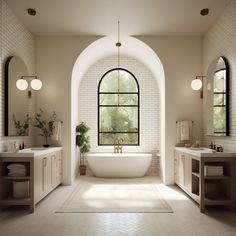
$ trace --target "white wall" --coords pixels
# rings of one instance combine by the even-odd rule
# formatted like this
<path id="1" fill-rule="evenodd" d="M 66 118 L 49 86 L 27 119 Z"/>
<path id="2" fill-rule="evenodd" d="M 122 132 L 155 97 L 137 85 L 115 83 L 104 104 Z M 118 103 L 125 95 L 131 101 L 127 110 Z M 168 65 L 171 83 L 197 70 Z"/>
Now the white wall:
<path id="1" fill-rule="evenodd" d="M 138 81 L 140 89 L 140 146 L 123 146 L 123 152 L 133 152 L 137 151 L 142 152 L 155 152 L 160 149 L 160 110 L 159 91 L 157 82 L 148 69 L 141 63 L 135 59 L 123 55 L 120 60 L 120 67 L 131 71 L 135 76 Z M 91 152 L 100 152 L 104 151 L 109 152 L 113 151 L 112 147 L 106 146 L 98 146 L 97 133 L 98 133 L 97 126 L 97 91 L 100 78 L 109 70 L 117 67 L 117 55 L 107 57 L 99 61 L 89 68 L 80 84 L 79 91 L 79 121 L 86 121 L 91 128 L 89 133 L 91 144 Z"/>
<path id="2" fill-rule="evenodd" d="M 149 45 L 157 54 L 160 58 L 164 66 L 166 83 L 166 158 L 166 184 L 173 184 L 173 147 L 176 141 L 176 121 L 183 119 L 194 120 L 194 140 L 201 139 L 202 115 L 202 101 L 198 92 L 192 90 L 190 85 L 195 76 L 202 73 L 202 37 L 181 36 L 179 37 L 167 36 L 161 37 L 138 37 L 143 41 Z"/>
<path id="3" fill-rule="evenodd" d="M 202 41 L 201 37 L 141 37 L 140 39 L 149 45 L 157 54 L 160 58 L 164 66 L 166 81 L 166 124 L 167 128 L 166 139 L 167 176 L 166 183 L 173 183 L 173 163 L 172 159 L 173 153 L 173 147 L 175 143 L 175 121 L 179 119 L 189 119 L 195 121 L 195 138 L 199 140 L 201 127 L 201 108 L 202 102 L 199 97 L 198 93 L 193 91 L 190 86 L 191 80 L 198 74 L 202 72 L 202 66 L 201 62 L 202 56 Z M 43 37 L 37 37 L 37 56 L 36 60 L 37 64 L 37 73 L 44 83 L 44 87 L 38 98 L 38 107 L 42 107 L 49 111 L 55 110 L 63 121 L 63 144 L 65 160 L 64 163 L 65 182 L 69 184 L 71 171 L 70 160 L 70 112 L 70 88 L 72 68 L 76 59 L 85 47 L 97 38 L 95 37 Z"/>
<path id="4" fill-rule="evenodd" d="M 71 167 L 71 153 L 70 146 L 71 140 L 70 136 L 71 132 L 71 77 L 74 64 L 77 58 L 84 48 L 97 39 L 97 37 L 70 37 L 56 36 L 54 37 L 40 36 L 36 38 L 36 66 L 37 74 L 43 83 L 43 87 L 37 97 L 37 109 L 41 108 L 46 112 L 50 114 L 53 110 L 58 114 L 59 119 L 63 121 L 62 131 L 63 139 L 62 143 L 63 149 L 63 184 L 70 184 L 72 179 L 73 179 Z M 42 140 L 38 140 L 38 144 L 40 144 Z"/>
<path id="5" fill-rule="evenodd" d="M 230 137 L 218 137 L 206 136 L 206 121 L 207 109 L 204 102 L 204 143 L 206 146 L 210 144 L 211 141 L 215 141 L 216 145 L 222 145 L 225 151 L 231 151 L 236 152 L 236 1 L 232 0 L 226 8 L 221 16 L 214 25 L 207 33 L 204 38 L 203 47 L 203 56 L 204 74 L 207 75 L 207 70 L 212 61 L 216 58 L 220 56 L 224 56 L 228 60 L 230 69 Z"/>
<path id="6" fill-rule="evenodd" d="M 5 78 L 4 74 L 4 70 L 6 59 L 10 56 L 17 56 L 21 58 L 25 64 L 30 75 L 35 75 L 35 38 L 18 19 L 11 10 L 8 6 L 4 0 L 0 0 L 0 17 L 1 21 L 0 28 L 0 43 L 1 50 L 0 61 L 1 65 L 0 82 L 0 96 L 1 100 L 0 107 L 0 151 L 3 151 L 5 144 L 12 140 L 19 140 L 19 142 L 24 141 L 27 146 L 33 146 L 34 142 L 33 134 L 32 129 L 29 137 L 4 137 L 4 89 L 4 80 Z M 29 105 L 29 113 L 30 115 L 34 114 L 35 95 L 34 92 Z"/>

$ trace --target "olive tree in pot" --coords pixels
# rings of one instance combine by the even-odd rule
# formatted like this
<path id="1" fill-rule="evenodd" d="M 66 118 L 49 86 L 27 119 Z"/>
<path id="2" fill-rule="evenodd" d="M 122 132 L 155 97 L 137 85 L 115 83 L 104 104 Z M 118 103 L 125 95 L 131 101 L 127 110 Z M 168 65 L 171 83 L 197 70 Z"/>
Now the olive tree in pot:
<path id="1" fill-rule="evenodd" d="M 80 165 L 79 167 L 80 171 L 80 175 L 84 175 L 86 174 L 86 170 L 87 166 L 85 164 L 85 156 L 84 158 L 85 153 L 89 152 L 90 151 L 89 136 L 86 134 L 90 128 L 89 128 L 85 122 L 81 122 L 80 124 L 76 126 L 76 145 L 79 147 L 80 151 Z"/>
<path id="2" fill-rule="evenodd" d="M 35 114 L 35 117 L 33 121 L 32 125 L 40 130 L 40 134 L 39 135 L 44 137 L 45 139 L 45 144 L 43 144 L 44 147 L 48 147 L 50 146 L 48 143 L 48 137 L 49 139 L 52 135 L 55 127 L 54 128 L 54 123 L 57 118 L 57 116 L 55 112 L 53 112 L 51 116 L 48 119 L 44 118 L 44 112 L 41 108 L 40 111 L 40 112 Z"/>

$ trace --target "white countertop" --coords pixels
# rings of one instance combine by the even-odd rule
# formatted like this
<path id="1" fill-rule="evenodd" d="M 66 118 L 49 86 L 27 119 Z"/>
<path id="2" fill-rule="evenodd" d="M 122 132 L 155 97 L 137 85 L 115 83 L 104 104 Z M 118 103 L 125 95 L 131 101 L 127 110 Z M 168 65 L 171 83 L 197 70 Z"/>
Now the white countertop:
<path id="1" fill-rule="evenodd" d="M 193 155 L 199 157 L 235 157 L 236 159 L 236 153 L 230 152 L 217 152 L 214 150 L 207 148 L 202 147 L 200 148 L 193 148 L 195 149 L 184 147 L 175 147 L 174 149 L 178 151 Z"/>
<path id="2" fill-rule="evenodd" d="M 39 156 L 46 155 L 50 153 L 62 150 L 62 147 L 52 147 L 46 148 L 34 147 L 32 148 L 31 148 L 20 150 L 17 152 L 4 152 L 0 153 L 0 157 L 34 157 Z"/>

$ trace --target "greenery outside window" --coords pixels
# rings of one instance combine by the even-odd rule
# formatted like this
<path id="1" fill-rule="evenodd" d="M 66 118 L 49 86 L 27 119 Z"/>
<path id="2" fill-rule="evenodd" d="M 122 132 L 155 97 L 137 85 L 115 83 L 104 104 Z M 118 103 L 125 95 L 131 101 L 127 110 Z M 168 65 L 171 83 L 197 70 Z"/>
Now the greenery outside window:
<path id="1" fill-rule="evenodd" d="M 117 142 L 123 145 L 139 145 L 139 87 L 138 82 L 134 75 L 129 71 L 125 69 L 121 68 L 117 68 L 110 70 L 104 74 L 99 83 L 98 90 L 98 145 L 112 145 Z"/>
<path id="2" fill-rule="evenodd" d="M 227 134 L 226 133 L 226 78 L 226 70 L 224 67 L 223 69 L 217 70 L 214 75 L 214 95 L 213 99 L 214 103 L 214 108 L 213 112 L 214 112 L 213 116 L 214 128 L 214 134 L 219 135 Z"/>

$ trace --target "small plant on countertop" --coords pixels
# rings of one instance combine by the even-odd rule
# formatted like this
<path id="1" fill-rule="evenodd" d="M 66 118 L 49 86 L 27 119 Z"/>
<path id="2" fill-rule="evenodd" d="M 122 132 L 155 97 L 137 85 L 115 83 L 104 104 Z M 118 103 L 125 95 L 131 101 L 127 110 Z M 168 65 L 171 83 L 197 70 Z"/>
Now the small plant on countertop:
<path id="1" fill-rule="evenodd" d="M 84 175 L 83 170 L 81 172 L 81 169 L 85 169 L 84 172 L 86 169 L 84 159 L 84 154 L 90 151 L 91 145 L 90 147 L 89 140 L 89 136 L 86 134 L 89 130 L 90 129 L 85 122 L 81 122 L 80 124 L 76 126 L 76 145 L 79 147 L 80 151 L 80 174 L 83 175 Z"/>
<path id="2" fill-rule="evenodd" d="M 29 129 L 29 125 L 31 118 L 30 119 L 29 114 L 26 115 L 26 119 L 22 121 L 16 119 L 16 117 L 14 113 L 12 116 L 12 120 L 16 129 L 16 135 L 19 136 L 26 136 L 30 135 L 28 133 Z"/>
<path id="3" fill-rule="evenodd" d="M 50 116 L 48 120 L 43 117 L 44 116 L 44 112 L 41 108 L 40 111 L 40 112 L 35 114 L 35 117 L 33 122 L 33 126 L 37 128 L 41 131 L 39 135 L 44 137 L 45 138 L 45 142 L 44 146 L 46 147 L 50 146 L 48 144 L 48 138 L 52 136 L 54 128 L 54 122 L 57 118 L 57 116 L 55 112 L 53 112 L 51 116 Z"/>

